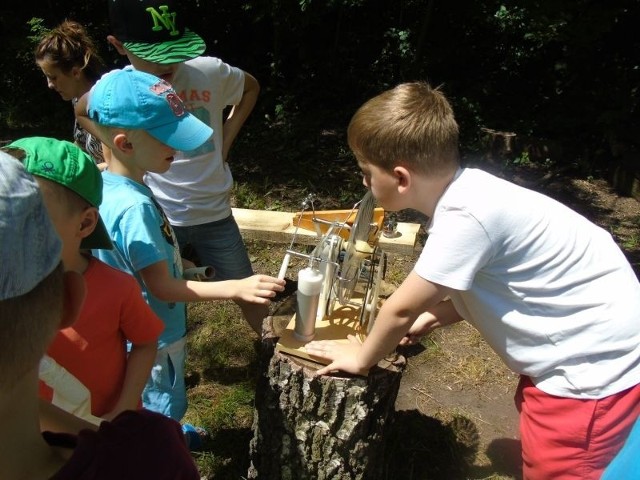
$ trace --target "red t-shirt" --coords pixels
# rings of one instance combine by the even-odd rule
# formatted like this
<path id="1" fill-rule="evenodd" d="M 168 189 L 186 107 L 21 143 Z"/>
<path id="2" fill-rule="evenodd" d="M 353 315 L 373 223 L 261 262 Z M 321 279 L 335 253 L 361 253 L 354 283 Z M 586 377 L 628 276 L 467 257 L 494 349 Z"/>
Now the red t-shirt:
<path id="1" fill-rule="evenodd" d="M 73 453 L 67 462 L 50 480 L 130 480 L 150 479 L 159 480 L 199 480 L 200 476 L 187 446 L 179 423 L 163 415 L 145 410 L 123 412 L 110 422 L 104 420 L 97 431 L 83 430 L 77 435 L 43 432 L 43 437 L 50 446 L 73 449 Z"/>
<path id="2" fill-rule="evenodd" d="M 92 257 L 84 274 L 87 294 L 82 310 L 76 322 L 72 326 L 59 331 L 46 353 L 79 380 L 91 393 L 91 413 L 99 417 L 112 410 L 120 395 L 126 371 L 127 357 L 126 340 L 134 344 L 156 342 L 165 325 L 151 309 L 143 298 L 141 290 L 135 278 Z M 53 391 L 40 380 L 40 396 L 51 402 Z"/>

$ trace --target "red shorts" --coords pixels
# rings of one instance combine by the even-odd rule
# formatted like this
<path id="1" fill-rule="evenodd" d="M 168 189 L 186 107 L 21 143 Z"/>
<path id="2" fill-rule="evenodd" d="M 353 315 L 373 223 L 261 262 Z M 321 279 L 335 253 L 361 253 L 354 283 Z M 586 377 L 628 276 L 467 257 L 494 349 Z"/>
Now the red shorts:
<path id="1" fill-rule="evenodd" d="M 533 385 L 529 377 L 522 376 L 515 397 L 516 406 L 520 414 L 520 432 L 522 445 L 523 475 L 525 480 L 573 479 L 578 480 L 596 480 L 600 478 L 603 471 L 615 455 L 622 447 L 636 419 L 640 414 L 640 384 L 619 393 L 597 400 L 587 400 L 557 397 L 543 392 Z"/>

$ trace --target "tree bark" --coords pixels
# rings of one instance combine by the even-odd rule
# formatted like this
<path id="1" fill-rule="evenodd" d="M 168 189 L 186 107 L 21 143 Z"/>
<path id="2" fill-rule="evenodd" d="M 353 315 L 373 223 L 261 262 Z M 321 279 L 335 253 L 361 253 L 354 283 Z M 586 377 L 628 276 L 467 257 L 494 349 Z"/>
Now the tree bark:
<path id="1" fill-rule="evenodd" d="M 371 479 L 382 478 L 384 466 L 384 447 L 385 433 L 391 420 L 403 370 L 406 363 L 404 357 L 396 355 L 392 362 L 382 362 L 371 370 L 367 377 L 314 376 L 318 364 L 276 350 L 278 333 L 292 316 L 295 306 L 294 294 L 273 315 L 265 320 L 260 358 L 260 375 L 256 391 L 253 438 L 250 444 L 250 464 L 248 479 Z"/>

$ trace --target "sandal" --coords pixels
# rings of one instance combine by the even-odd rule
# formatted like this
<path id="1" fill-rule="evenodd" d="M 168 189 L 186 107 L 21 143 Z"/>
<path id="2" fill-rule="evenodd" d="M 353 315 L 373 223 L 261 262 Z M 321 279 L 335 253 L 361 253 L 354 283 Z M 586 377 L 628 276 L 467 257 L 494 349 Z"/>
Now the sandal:
<path id="1" fill-rule="evenodd" d="M 184 434 L 187 445 L 190 451 L 200 451 L 203 449 L 204 441 L 210 437 L 210 436 L 206 429 L 196 426 L 189 424 L 182 424 L 182 430 Z"/>

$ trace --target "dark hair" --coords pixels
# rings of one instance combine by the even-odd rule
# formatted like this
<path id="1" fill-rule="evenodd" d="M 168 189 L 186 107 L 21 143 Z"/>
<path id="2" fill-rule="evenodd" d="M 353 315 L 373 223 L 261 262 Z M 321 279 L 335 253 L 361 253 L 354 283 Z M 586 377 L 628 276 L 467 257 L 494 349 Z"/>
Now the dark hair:
<path id="1" fill-rule="evenodd" d="M 36 61 L 42 61 L 47 60 L 53 63 L 65 73 L 69 72 L 73 67 L 80 67 L 91 82 L 97 81 L 105 70 L 104 62 L 99 55 L 92 39 L 82 25 L 72 20 L 65 20 L 61 24 L 44 34 L 34 52 Z"/>

